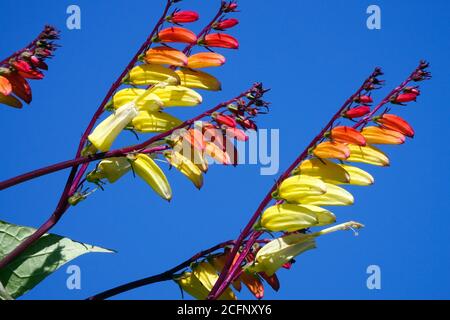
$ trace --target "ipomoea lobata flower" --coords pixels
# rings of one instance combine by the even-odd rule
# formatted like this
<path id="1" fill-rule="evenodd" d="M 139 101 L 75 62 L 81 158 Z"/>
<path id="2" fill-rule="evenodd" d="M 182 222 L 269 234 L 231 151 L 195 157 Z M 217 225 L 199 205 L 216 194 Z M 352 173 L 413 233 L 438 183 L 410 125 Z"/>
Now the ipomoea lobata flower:
<path id="1" fill-rule="evenodd" d="M 95 170 L 87 175 L 87 181 L 91 182 L 95 182 L 99 180 L 106 179 L 111 183 L 113 183 L 123 176 L 125 174 L 131 170 L 131 166 L 130 161 L 125 157 L 113 157 L 115 158 L 110 158 L 100 161 Z"/>
<path id="2" fill-rule="evenodd" d="M 134 101 L 130 103 L 126 104 L 119 108 L 112 114 L 100 123 L 88 137 L 89 141 L 99 150 L 103 152 L 109 151 L 113 143 L 117 137 L 126 126 L 137 116 L 139 112 Z"/>

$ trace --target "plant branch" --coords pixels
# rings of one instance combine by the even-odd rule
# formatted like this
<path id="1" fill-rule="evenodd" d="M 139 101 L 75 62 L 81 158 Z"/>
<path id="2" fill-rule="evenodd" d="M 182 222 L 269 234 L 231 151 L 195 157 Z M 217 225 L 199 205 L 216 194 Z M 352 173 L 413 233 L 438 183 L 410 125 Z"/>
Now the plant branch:
<path id="1" fill-rule="evenodd" d="M 241 253 L 234 264 L 233 262 L 236 255 L 245 238 L 251 233 L 253 225 L 256 223 L 262 212 L 272 200 L 272 194 L 277 188 L 280 183 L 287 178 L 298 165 L 301 162 L 307 157 L 311 148 L 324 138 L 324 134 L 331 129 L 335 121 L 341 117 L 343 111 L 350 107 L 354 101 L 354 99 L 367 89 L 367 85 L 375 76 L 379 74 L 380 71 L 377 67 L 372 74 L 367 78 L 356 92 L 347 99 L 327 124 L 290 166 L 278 179 L 269 191 L 245 227 L 240 234 L 233 249 L 230 254 L 220 275 L 209 295 L 207 299 L 217 299 L 229 285 L 232 281 L 233 275 L 240 266 L 246 256 Z M 251 238 L 254 240 L 247 242 L 247 246 L 249 249 L 257 238 Z"/>
<path id="2" fill-rule="evenodd" d="M 162 273 L 125 284 L 103 292 L 90 297 L 86 300 L 103 300 L 117 295 L 140 287 L 151 284 L 165 281 L 172 280 L 174 275 L 178 272 L 190 266 L 194 262 L 218 250 L 234 244 L 234 241 L 226 241 L 196 254 L 187 260 L 172 268 Z"/>

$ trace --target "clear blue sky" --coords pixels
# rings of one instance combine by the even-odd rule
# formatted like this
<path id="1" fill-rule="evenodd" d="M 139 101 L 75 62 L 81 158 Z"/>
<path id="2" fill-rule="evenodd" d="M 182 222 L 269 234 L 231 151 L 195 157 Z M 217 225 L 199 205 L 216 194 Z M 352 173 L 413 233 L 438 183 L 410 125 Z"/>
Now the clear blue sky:
<path id="1" fill-rule="evenodd" d="M 176 115 L 186 118 L 235 95 L 256 81 L 261 81 L 273 90 L 266 96 L 272 103 L 271 114 L 260 119 L 261 128 L 280 128 L 281 168 L 286 168 L 335 111 L 375 66 L 383 66 L 387 87 L 375 95 L 380 99 L 413 69 L 421 58 L 431 61 L 433 79 L 425 84 L 419 102 L 397 111 L 416 128 L 416 137 L 402 147 L 386 148 L 391 157 L 391 168 L 371 168 L 377 184 L 369 188 L 352 188 L 356 201 L 354 206 L 334 210 L 340 222 L 356 220 L 367 225 L 358 238 L 349 233 L 341 233 L 318 239 L 318 249 L 301 256 L 292 271 L 280 271 L 281 289 L 276 295 L 268 288 L 266 298 L 287 299 L 331 298 L 391 299 L 402 298 L 450 298 L 449 212 L 447 206 L 450 176 L 448 142 L 450 88 L 450 16 L 450 3 L 444 0 L 426 1 L 248 1 L 241 1 L 240 25 L 231 33 L 239 38 L 241 45 L 239 52 L 225 52 L 228 61 L 225 67 L 213 71 L 223 82 L 222 93 L 204 93 L 204 104 L 196 109 L 178 111 Z M 34 102 L 21 111 L 0 107 L 1 155 L 0 180 L 29 170 L 72 157 L 82 131 L 110 85 L 145 38 L 162 9 L 164 1 L 116 1 L 96 0 L 22 2 L 1 0 L 0 7 L 2 13 L 0 58 L 25 45 L 47 22 L 62 30 L 61 48 L 57 52 L 44 81 L 32 82 Z M 214 166 L 207 175 L 204 190 L 198 191 L 176 171 L 168 174 L 174 190 L 174 200 L 169 204 L 159 199 L 144 183 L 129 176 L 71 210 L 53 231 L 80 241 L 118 250 L 114 255 L 96 254 L 86 255 L 74 261 L 82 269 L 82 290 L 68 291 L 65 286 L 65 266 L 23 298 L 30 299 L 58 298 L 79 299 L 119 284 L 163 271 L 199 251 L 224 240 L 235 238 L 276 177 L 259 175 L 259 166 L 244 165 L 238 168 Z M 39 226 L 53 210 L 68 173 L 62 172 L 0 192 L 0 219 L 30 226 Z M 119 298 L 176 299 L 181 296 L 175 283 L 163 283 L 124 294 Z M 220 1 L 184 0 L 179 7 L 199 10 L 203 22 L 209 21 Z M 66 7 L 77 3 L 82 9 L 82 30 L 70 31 L 65 27 Z M 366 7 L 377 3 L 382 9 L 382 30 L 372 32 L 366 28 Z M 382 269 L 382 290 L 372 292 L 366 288 L 366 268 L 374 263 Z M 124 141 L 133 141 L 126 133 Z M 201 22 L 192 26 L 198 31 Z M 245 292 L 240 298 L 251 297 Z"/>

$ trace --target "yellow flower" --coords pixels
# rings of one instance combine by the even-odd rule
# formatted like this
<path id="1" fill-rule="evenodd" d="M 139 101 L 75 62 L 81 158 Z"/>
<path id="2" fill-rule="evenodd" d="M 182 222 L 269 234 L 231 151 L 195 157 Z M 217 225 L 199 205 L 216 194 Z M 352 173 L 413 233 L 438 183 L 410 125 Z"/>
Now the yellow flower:
<path id="1" fill-rule="evenodd" d="M 332 184 L 327 183 L 326 188 L 327 190 L 325 194 L 319 195 L 313 195 L 304 197 L 300 199 L 299 203 L 312 205 L 319 206 L 343 206 L 350 205 L 354 203 L 354 198 L 351 193 L 342 188 Z"/>
<path id="2" fill-rule="evenodd" d="M 182 124 L 182 121 L 175 117 L 163 112 L 156 112 L 140 111 L 138 115 L 133 119 L 131 123 L 134 129 L 139 132 L 143 133 L 147 133 L 164 132 L 172 129 Z"/>
<path id="3" fill-rule="evenodd" d="M 116 181 L 129 171 L 131 170 L 131 165 L 129 160 L 125 157 L 113 157 L 115 158 L 110 158 L 100 161 L 95 170 L 87 175 L 87 181 L 92 182 L 103 179 L 107 179 L 110 183 L 114 183 Z"/>
<path id="4" fill-rule="evenodd" d="M 126 104 L 119 108 L 112 114 L 100 123 L 88 137 L 89 141 L 100 151 L 105 152 L 109 150 L 117 137 L 126 126 L 138 115 L 138 111 L 136 107 L 134 101 L 130 103 Z"/>
<path id="5" fill-rule="evenodd" d="M 285 200 L 289 202 L 296 203 L 300 203 L 301 199 L 308 196 L 315 196 L 324 194 L 327 192 L 327 188 L 324 182 L 320 179 L 308 176 L 301 175 L 297 175 L 288 178 L 283 181 L 280 185 L 277 192 L 278 193 L 276 196 Z"/>
<path id="6" fill-rule="evenodd" d="M 216 272 L 215 268 L 206 260 L 192 266 L 192 270 L 195 277 L 199 279 L 199 280 L 207 290 L 209 292 L 211 291 L 219 276 Z M 233 291 L 228 287 L 219 298 L 219 300 L 235 300 L 237 299 Z"/>
<path id="7" fill-rule="evenodd" d="M 375 147 L 370 145 L 362 146 L 350 144 L 348 147 L 350 151 L 350 157 L 347 158 L 347 161 L 352 162 L 358 162 L 380 166 L 389 166 L 389 158 L 382 151 Z"/>
<path id="8" fill-rule="evenodd" d="M 171 85 L 176 85 L 180 84 L 180 79 L 178 75 L 172 69 L 158 65 L 154 65 L 144 64 L 135 67 L 131 70 L 128 77 L 123 81 L 134 85 L 151 85 L 161 83 L 165 83 Z"/>
<path id="9" fill-rule="evenodd" d="M 164 104 L 162 100 L 155 94 L 151 92 L 147 94 L 148 90 L 135 88 L 126 88 L 117 92 L 113 97 L 112 101 L 114 109 L 117 109 L 126 104 L 134 101 L 145 94 L 145 98 L 141 99 L 140 101 L 136 102 L 136 105 L 139 110 L 143 110 L 152 112 L 161 110 Z"/>
<path id="10" fill-rule="evenodd" d="M 214 91 L 221 91 L 221 85 L 220 81 L 213 76 L 205 72 L 200 71 L 186 68 L 182 68 L 176 71 L 176 72 L 179 77 L 181 81 L 180 85 L 190 88 L 195 88 Z"/>
<path id="11" fill-rule="evenodd" d="M 203 186 L 203 176 L 202 172 L 194 163 L 184 156 L 178 152 L 171 150 L 173 151 L 168 151 L 164 153 L 165 158 L 167 159 L 170 164 L 178 170 L 190 180 L 192 181 L 195 186 L 199 189 Z"/>
<path id="12" fill-rule="evenodd" d="M 174 278 L 174 280 L 183 290 L 196 299 L 200 300 L 204 300 L 208 297 L 209 292 L 196 276 L 191 272 L 185 272 L 179 276 Z"/>
<path id="13" fill-rule="evenodd" d="M 357 167 L 348 165 L 341 164 L 338 166 L 341 166 L 349 175 L 350 179 L 351 180 L 347 183 L 351 185 L 366 186 L 371 185 L 374 183 L 374 179 L 372 175 L 365 171 Z"/>
<path id="14" fill-rule="evenodd" d="M 319 178 L 325 182 L 329 183 L 338 184 L 349 183 L 350 179 L 349 175 L 344 168 L 333 162 L 325 159 L 312 158 L 302 162 L 295 172 L 297 174 L 301 174 Z"/>
<path id="15" fill-rule="evenodd" d="M 279 231 L 291 232 L 315 226 L 321 226 L 333 223 L 335 222 L 336 218 L 330 211 L 313 205 L 301 205 L 284 203 L 282 204 L 272 206 L 266 209 L 262 215 L 260 223 L 261 227 L 274 232 Z"/>
<path id="16" fill-rule="evenodd" d="M 169 200 L 172 198 L 172 191 L 168 181 L 162 170 L 159 167 L 152 158 L 145 154 L 137 154 L 131 162 L 134 172 L 140 177 L 156 192 L 164 199 Z"/>

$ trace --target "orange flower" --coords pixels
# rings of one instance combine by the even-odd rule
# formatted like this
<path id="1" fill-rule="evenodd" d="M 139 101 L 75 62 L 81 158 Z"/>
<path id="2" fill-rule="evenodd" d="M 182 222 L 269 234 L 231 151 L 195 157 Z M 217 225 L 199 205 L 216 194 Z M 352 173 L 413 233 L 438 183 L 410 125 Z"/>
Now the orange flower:
<path id="1" fill-rule="evenodd" d="M 327 159 L 333 158 L 341 160 L 346 160 L 350 155 L 350 149 L 344 144 L 335 142 L 325 141 L 316 146 L 313 152 L 316 156 L 320 158 Z"/>
<path id="2" fill-rule="evenodd" d="M 211 142 L 206 142 L 205 153 L 215 160 L 219 163 L 221 164 L 228 165 L 232 164 L 231 158 L 230 158 L 229 154 L 221 149 L 215 144 Z"/>
<path id="3" fill-rule="evenodd" d="M 179 27 L 171 27 L 163 30 L 158 33 L 157 38 L 153 41 L 168 42 L 174 42 L 191 44 L 195 44 L 197 41 L 197 36 L 191 31 L 185 28 Z"/>
<path id="4" fill-rule="evenodd" d="M 6 78 L 0 75 L 0 93 L 6 96 L 10 95 L 12 91 L 12 86 L 9 80 Z"/>
<path id="5" fill-rule="evenodd" d="M 201 131 L 194 129 L 189 129 L 189 130 L 185 132 L 182 136 L 191 146 L 198 150 L 204 150 L 206 146 L 205 143 L 203 135 Z"/>
<path id="6" fill-rule="evenodd" d="M 262 282 L 257 274 L 252 274 L 245 272 L 243 272 L 239 277 L 241 280 L 253 295 L 258 299 L 262 299 L 264 295 L 264 286 Z"/>
<path id="7" fill-rule="evenodd" d="M 217 53 L 211 52 L 203 52 L 192 55 L 188 59 L 187 67 L 197 69 L 195 68 L 200 68 L 215 67 L 222 66 L 225 62 L 226 61 L 225 57 Z"/>
<path id="8" fill-rule="evenodd" d="M 221 33 L 213 33 L 205 36 L 204 40 L 203 40 L 202 44 L 209 47 L 216 47 L 232 49 L 238 49 L 239 45 L 238 40 L 233 37 L 227 34 Z"/>
<path id="9" fill-rule="evenodd" d="M 31 88 L 28 82 L 22 77 L 16 73 L 11 73 L 7 75 L 4 76 L 8 79 L 12 86 L 12 92 L 18 97 L 24 101 L 28 104 L 32 101 L 32 95 Z"/>
<path id="10" fill-rule="evenodd" d="M 367 143 L 364 137 L 360 132 L 355 129 L 351 127 L 345 126 L 339 126 L 332 129 L 330 134 L 333 141 L 343 143 L 349 143 L 363 146 Z"/>
<path id="11" fill-rule="evenodd" d="M 176 49 L 163 46 L 152 48 L 147 51 L 144 59 L 147 63 L 154 64 L 164 65 L 183 66 L 187 65 L 188 59 L 186 55 L 182 52 Z"/>
<path id="12" fill-rule="evenodd" d="M 406 136 L 410 137 L 414 137 L 414 130 L 409 124 L 409 123 L 402 118 L 396 115 L 392 114 L 385 114 L 380 117 L 375 120 L 375 121 L 383 127 L 387 129 L 396 131 L 401 133 Z"/>
<path id="13" fill-rule="evenodd" d="M 362 135 L 365 137 L 367 142 L 371 144 L 404 144 L 406 137 L 401 133 L 393 130 L 385 129 L 380 127 L 374 126 L 365 127 L 362 131 Z"/>

